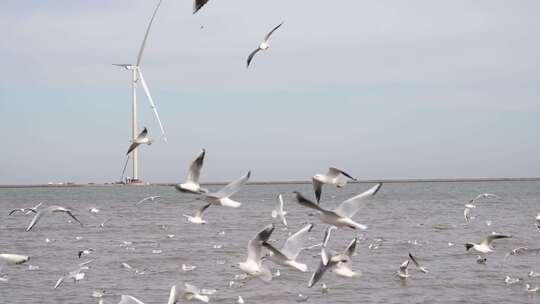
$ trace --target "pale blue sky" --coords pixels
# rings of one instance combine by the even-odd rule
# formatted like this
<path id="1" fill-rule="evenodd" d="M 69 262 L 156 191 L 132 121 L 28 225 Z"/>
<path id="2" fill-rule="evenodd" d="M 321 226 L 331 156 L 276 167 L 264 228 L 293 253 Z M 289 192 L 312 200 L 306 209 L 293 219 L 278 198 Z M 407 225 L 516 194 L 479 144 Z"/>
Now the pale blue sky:
<path id="1" fill-rule="evenodd" d="M 142 66 L 167 132 L 169 143 L 160 140 L 158 127 L 145 98 L 140 99 L 140 126 L 147 126 L 157 142 L 141 151 L 141 178 L 150 181 L 181 181 L 189 163 L 203 146 L 208 150 L 202 180 L 227 181 L 251 169 L 255 180 L 304 180 L 334 164 L 363 179 L 471 177 L 535 177 L 540 175 L 540 1 L 339 1 L 300 0 L 296 1 L 212 0 L 197 15 L 191 15 L 191 0 L 164 0 L 150 35 Z M 134 62 L 147 22 L 157 1 L 4 1 L 0 13 L 0 67 L 0 127 L 5 132 L 0 160 L 0 183 L 41 183 L 51 181 L 110 181 L 119 179 L 130 134 L 130 74 L 110 64 Z M 284 25 L 275 33 L 269 51 L 257 55 L 250 70 L 245 69 L 245 58 L 256 47 L 267 31 L 284 19 Z"/>

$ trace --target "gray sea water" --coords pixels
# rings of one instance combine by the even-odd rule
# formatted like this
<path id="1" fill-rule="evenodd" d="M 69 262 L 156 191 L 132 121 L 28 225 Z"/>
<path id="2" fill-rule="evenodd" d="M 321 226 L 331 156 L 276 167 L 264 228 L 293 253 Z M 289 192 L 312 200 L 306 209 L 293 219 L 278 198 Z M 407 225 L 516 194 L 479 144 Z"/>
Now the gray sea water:
<path id="1" fill-rule="evenodd" d="M 329 292 L 323 295 L 319 284 L 307 289 L 307 283 L 320 258 L 318 248 L 302 252 L 298 260 L 309 265 L 311 271 L 303 273 L 269 264 L 275 270 L 280 268 L 281 275 L 267 284 L 256 278 L 246 279 L 244 284 L 228 284 L 241 271 L 235 265 L 246 258 L 246 245 L 256 232 L 273 221 L 277 225 L 271 240 L 278 245 L 308 222 L 315 223 L 309 243 L 316 244 L 322 238 L 325 226 L 294 201 L 291 192 L 295 189 L 313 197 L 311 185 L 247 185 L 234 198 L 244 204 L 238 209 L 211 206 L 205 214 L 207 225 L 189 224 L 181 214 L 190 214 L 202 204 L 191 195 L 178 193 L 172 187 L 156 186 L 132 186 L 0 189 L 0 252 L 29 255 L 31 260 L 25 264 L 3 267 L 1 272 L 8 275 L 9 281 L 0 283 L 0 303 L 98 303 L 91 295 L 93 290 L 106 290 L 105 303 L 118 303 L 120 294 L 132 295 L 146 303 L 167 303 L 170 286 L 186 281 L 202 288 L 218 290 L 210 296 L 210 303 L 235 303 L 240 295 L 246 303 L 296 303 L 299 292 L 307 296 L 307 303 L 534 303 L 540 301 L 540 296 L 525 292 L 524 283 L 540 284 L 540 278 L 528 278 L 528 271 L 540 271 L 540 254 L 508 258 L 502 268 L 504 254 L 518 246 L 540 247 L 540 234 L 535 225 L 535 216 L 540 210 L 540 184 L 536 182 L 440 182 L 436 183 L 387 183 L 381 190 L 354 219 L 369 226 L 367 231 L 334 230 L 329 246 L 336 251 L 342 251 L 358 232 L 361 238 L 352 268 L 363 273 L 361 277 L 348 279 L 327 272 L 321 281 L 327 284 Z M 66 214 L 56 214 L 45 219 L 29 232 L 24 231 L 31 220 L 32 215 L 7 215 L 11 208 L 30 207 L 40 201 L 48 205 L 57 204 L 72 208 L 84 224 L 69 223 Z M 511 234 L 513 238 L 495 241 L 495 252 L 487 254 L 487 265 L 476 264 L 477 254 L 465 251 L 463 244 L 469 241 L 478 242 L 493 232 Z M 343 188 L 324 187 L 322 206 L 334 207 L 344 200 L 367 189 L 372 184 L 350 184 Z M 406 260 L 409 250 L 431 271 L 427 274 L 420 273 L 410 266 L 411 276 L 404 284 L 393 276 L 401 263 Z M 474 220 L 467 225 L 463 218 L 464 203 L 483 192 L 495 193 L 501 198 L 477 203 Z M 53 288 L 59 277 L 77 268 L 77 264 L 94 258 L 84 280 L 75 283 L 69 279 L 57 289 Z M 277 193 L 284 193 L 289 229 L 285 230 L 271 215 Z M 149 195 L 160 195 L 161 199 L 135 206 L 135 202 Z M 78 259 L 77 251 L 90 247 L 96 250 L 91 255 Z M 506 275 L 523 278 L 520 283 L 508 285 L 503 281 Z M 121 267 L 122 261 L 145 273 L 141 274 Z M 181 269 L 182 264 L 198 266 L 194 271 L 186 272 Z M 94 206 L 101 211 L 94 215 L 88 211 Z M 96 226 L 110 218 L 102 229 Z M 29 270 L 29 265 L 40 267 L 36 270 Z M 56 241 L 46 243 L 46 238 Z"/>

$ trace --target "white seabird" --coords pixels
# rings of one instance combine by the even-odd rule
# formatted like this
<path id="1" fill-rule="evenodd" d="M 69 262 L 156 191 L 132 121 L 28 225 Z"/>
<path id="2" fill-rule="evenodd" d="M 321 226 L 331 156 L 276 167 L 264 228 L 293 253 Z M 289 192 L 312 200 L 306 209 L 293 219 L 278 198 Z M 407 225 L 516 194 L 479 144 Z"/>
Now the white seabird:
<path id="1" fill-rule="evenodd" d="M 267 282 L 271 281 L 272 277 L 272 273 L 268 267 L 262 264 L 262 259 L 263 255 L 262 251 L 264 242 L 268 241 L 274 229 L 273 223 L 265 227 L 264 229 L 257 233 L 255 237 L 248 242 L 247 251 L 247 257 L 246 261 L 238 264 L 240 269 L 249 275 L 256 276 Z"/>
<path id="2" fill-rule="evenodd" d="M 480 243 L 479 244 L 473 243 L 467 243 L 466 242 L 465 247 L 468 252 L 471 248 L 479 252 L 484 253 L 488 253 L 493 251 L 491 245 L 491 243 L 495 240 L 505 238 L 510 238 L 511 236 L 504 235 L 500 234 L 492 234 L 494 235 L 490 235 Z"/>
<path id="3" fill-rule="evenodd" d="M 272 29 L 265 37 L 263 41 L 259 46 L 259 47 L 250 53 L 247 59 L 247 68 L 249 68 L 249 66 L 253 58 L 259 51 L 266 50 L 270 47 L 269 46 L 268 42 L 270 37 L 276 29 L 277 30 L 283 23 L 282 21 L 281 23 Z"/>
<path id="4" fill-rule="evenodd" d="M 338 227 L 348 227 L 354 229 L 359 229 L 363 230 L 367 229 L 367 226 L 356 222 L 351 218 L 364 206 L 366 198 L 373 196 L 380 190 L 382 183 L 379 183 L 368 190 L 343 202 L 333 211 L 324 209 L 317 204 L 302 196 L 299 192 L 295 192 L 298 203 L 304 206 L 318 211 L 320 220 L 328 224 Z"/>
<path id="5" fill-rule="evenodd" d="M 68 279 L 72 278 L 74 282 L 77 282 L 84 279 L 85 275 L 84 270 L 88 270 L 89 268 L 90 267 L 86 266 L 94 260 L 90 260 L 79 264 L 77 268 L 75 270 L 71 271 L 65 275 L 60 277 L 56 283 L 54 287 L 54 289 L 58 288 L 66 279 Z"/>
<path id="6" fill-rule="evenodd" d="M 62 212 L 67 214 L 76 221 L 82 226 L 83 224 L 72 214 L 72 210 L 61 206 L 50 206 L 46 208 L 39 210 L 36 214 L 27 228 L 26 231 L 29 231 L 47 214 Z"/>
<path id="7" fill-rule="evenodd" d="M 395 276 L 397 276 L 401 279 L 405 279 L 409 277 L 410 277 L 410 275 L 407 268 L 409 264 L 409 260 L 408 259 L 401 264 L 399 269 Z"/>
<path id="8" fill-rule="evenodd" d="M 236 208 L 241 206 L 241 203 L 230 199 L 230 195 L 231 196 L 238 192 L 243 185 L 247 183 L 247 182 L 250 177 L 250 170 L 245 175 L 238 179 L 230 183 L 218 191 L 216 192 L 211 192 L 202 194 L 205 201 L 212 204 L 217 205 Z"/>
<path id="9" fill-rule="evenodd" d="M 499 197 L 497 195 L 489 193 L 484 193 L 477 195 L 475 198 L 469 201 L 470 204 L 474 204 L 477 201 L 484 198 L 489 198 L 498 199 Z"/>
<path id="10" fill-rule="evenodd" d="M 308 283 L 308 287 L 310 288 L 314 285 L 321 279 L 325 272 L 334 268 L 340 263 L 347 263 L 347 258 L 341 254 L 329 256 L 325 248 L 322 248 L 321 253 L 321 260 L 316 270 L 312 275 Z"/>
<path id="11" fill-rule="evenodd" d="M 338 169 L 334 167 L 330 167 L 326 174 L 317 174 L 312 177 L 312 181 L 317 203 L 319 203 L 322 191 L 323 184 L 334 184 L 339 188 L 343 187 L 347 184 L 347 180 L 340 178 L 340 175 L 343 175 L 352 180 L 357 181 L 358 180 L 342 170 Z"/>
<path id="12" fill-rule="evenodd" d="M 0 263 L 3 264 L 16 264 L 14 265 L 22 264 L 28 261 L 29 259 L 29 257 L 24 255 L 3 253 L 1 254 L 0 255 Z"/>
<path id="13" fill-rule="evenodd" d="M 540 229 L 540 213 L 538 213 L 535 219 L 536 219 L 536 227 L 539 231 Z"/>
<path id="14" fill-rule="evenodd" d="M 279 265 L 291 267 L 298 270 L 302 272 L 306 272 L 308 268 L 307 264 L 300 263 L 296 261 L 298 256 L 304 247 L 303 247 L 308 238 L 308 232 L 313 228 L 313 224 L 308 224 L 297 232 L 288 238 L 284 244 L 281 250 L 276 249 L 276 248 L 267 242 L 263 242 L 263 246 L 270 251 L 269 252 L 268 259 L 275 263 Z"/>
<path id="15" fill-rule="evenodd" d="M 358 237 L 355 237 L 341 254 L 340 257 L 342 259 L 332 270 L 335 274 L 340 276 L 349 278 L 354 277 L 360 276 L 362 272 L 356 272 L 352 270 L 352 256 L 354 255 L 358 241 Z"/>
<path id="16" fill-rule="evenodd" d="M 178 302 L 182 299 L 187 300 L 198 300 L 207 303 L 209 302 L 209 297 L 205 295 L 202 295 L 200 289 L 193 285 L 185 282 L 183 292 L 180 294 L 177 290 L 177 285 L 173 285 L 170 290 L 169 298 L 167 304 L 174 304 Z"/>
<path id="17" fill-rule="evenodd" d="M 196 159 L 194 159 L 190 165 L 188 174 L 184 183 L 175 185 L 175 187 L 178 191 L 197 194 L 203 193 L 207 193 L 209 191 L 206 189 L 201 187 L 199 183 L 200 174 L 204 161 L 205 153 L 205 149 L 202 149 L 202 152 L 198 155 Z"/>
<path id="18" fill-rule="evenodd" d="M 272 218 L 277 218 L 279 215 L 279 217 L 281 221 L 284 226 L 287 226 L 287 222 L 285 216 L 288 213 L 284 211 L 284 205 L 283 198 L 281 194 L 279 194 L 276 202 L 275 208 L 272 212 Z"/>
<path id="19" fill-rule="evenodd" d="M 206 222 L 207 221 L 203 220 L 203 213 L 207 208 L 211 206 L 210 202 L 195 211 L 195 214 L 192 216 L 184 214 L 182 215 L 188 219 L 188 221 L 194 224 L 205 224 Z"/>
<path id="20" fill-rule="evenodd" d="M 42 202 L 39 203 L 33 207 L 29 208 L 24 208 L 14 209 L 10 211 L 8 215 L 11 215 L 15 213 L 16 212 L 20 212 L 25 214 L 26 215 L 30 214 L 31 213 L 37 213 L 37 208 L 39 208 L 42 204 Z"/>
<path id="21" fill-rule="evenodd" d="M 464 218 L 466 222 L 470 222 L 472 218 L 473 219 L 475 218 L 472 216 L 471 215 L 472 209 L 476 208 L 477 207 L 473 204 L 465 204 L 464 214 Z"/>
<path id="22" fill-rule="evenodd" d="M 159 198 L 162 198 L 159 196 L 148 196 L 150 197 L 146 197 L 137 202 L 135 205 L 138 205 L 144 202 L 149 201 L 153 201 Z"/>
<path id="23" fill-rule="evenodd" d="M 128 155 L 141 144 L 151 145 L 152 143 L 152 141 L 148 135 L 148 131 L 146 127 L 141 132 L 132 142 L 132 143 L 128 149 L 126 155 Z"/>

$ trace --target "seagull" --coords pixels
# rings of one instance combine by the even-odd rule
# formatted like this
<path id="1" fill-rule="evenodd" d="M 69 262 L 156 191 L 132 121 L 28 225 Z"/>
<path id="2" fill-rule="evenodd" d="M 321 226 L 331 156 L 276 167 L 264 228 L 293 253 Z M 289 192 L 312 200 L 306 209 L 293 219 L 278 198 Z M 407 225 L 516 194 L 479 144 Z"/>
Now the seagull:
<path id="1" fill-rule="evenodd" d="M 83 225 L 72 213 L 71 209 L 66 208 L 61 206 L 49 206 L 48 208 L 42 209 L 38 212 L 36 214 L 29 225 L 26 231 L 30 231 L 41 219 L 41 218 L 47 214 L 61 212 L 67 213 L 68 215 L 76 221 L 82 226 Z"/>
<path id="2" fill-rule="evenodd" d="M 146 197 L 136 203 L 135 205 L 138 205 L 146 201 L 151 200 L 149 201 L 154 201 L 154 200 L 162 197 L 159 196 L 148 196 L 150 197 Z"/>
<path id="3" fill-rule="evenodd" d="M 72 278 L 74 282 L 77 282 L 84 279 L 85 275 L 84 270 L 88 270 L 89 268 L 90 267 L 86 266 L 94 260 L 90 260 L 79 264 L 77 268 L 74 270 L 59 278 L 54 287 L 54 289 L 56 289 L 67 279 L 68 279 Z"/>
<path id="4" fill-rule="evenodd" d="M 106 223 L 110 221 L 112 219 L 108 218 L 110 219 L 107 219 L 100 224 L 99 224 L 98 228 L 104 228 Z"/>
<path id="5" fill-rule="evenodd" d="M 188 219 L 188 221 L 194 224 L 205 224 L 206 222 L 202 217 L 203 213 L 207 208 L 211 206 L 210 202 L 195 211 L 195 215 L 193 216 L 188 215 L 184 214 L 182 215 Z"/>
<path id="6" fill-rule="evenodd" d="M 359 229 L 363 230 L 367 229 L 367 226 L 358 223 L 352 220 L 352 217 L 364 206 L 365 198 L 373 196 L 380 190 L 382 183 L 379 183 L 368 190 L 343 202 L 333 211 L 327 210 L 320 207 L 320 206 L 304 197 L 299 192 L 295 192 L 298 203 L 301 205 L 318 211 L 320 220 L 327 224 L 339 227 L 348 227 L 354 229 Z"/>
<path id="7" fill-rule="evenodd" d="M 512 250 L 505 254 L 503 261 L 503 266 L 509 256 L 518 256 L 525 255 L 531 253 L 536 253 L 536 254 L 540 253 L 540 248 L 533 248 L 523 247 L 519 247 Z"/>
<path id="8" fill-rule="evenodd" d="M 539 277 L 540 277 L 540 273 L 534 272 L 535 271 L 530 271 L 528 274 L 528 276 L 532 278 Z"/>
<path id="9" fill-rule="evenodd" d="M 533 288 L 532 288 L 530 284 L 526 284 L 525 287 L 527 292 L 540 292 L 540 285 L 538 285 Z"/>
<path id="10" fill-rule="evenodd" d="M 281 194 L 279 194 L 277 198 L 277 202 L 275 208 L 272 212 L 272 218 L 276 218 L 279 216 L 280 219 L 284 226 L 287 226 L 287 222 L 285 216 L 288 213 L 283 210 L 284 205 L 283 198 Z"/>
<path id="11" fill-rule="evenodd" d="M 403 262 L 400 266 L 398 271 L 396 272 L 396 276 L 403 280 L 409 277 L 410 277 L 410 275 L 407 268 L 409 264 L 409 260 L 407 258 L 407 260 Z"/>
<path id="12" fill-rule="evenodd" d="M 264 228 L 264 229 L 257 233 L 255 237 L 248 242 L 247 251 L 247 257 L 246 261 L 238 264 L 240 269 L 249 275 L 256 276 L 262 279 L 263 281 L 268 282 L 272 280 L 272 274 L 269 268 L 262 264 L 262 253 L 263 245 L 270 237 L 274 229 L 273 224 L 270 224 Z"/>
<path id="13" fill-rule="evenodd" d="M 479 244 L 471 243 L 467 243 L 466 242 L 465 247 L 468 252 L 471 248 L 479 252 L 484 253 L 488 253 L 493 251 L 491 245 L 492 242 L 497 239 L 508 238 L 512 237 L 510 236 L 499 234 L 494 234 L 489 236 L 480 243 Z"/>
<path id="14" fill-rule="evenodd" d="M 84 249 L 79 251 L 78 254 L 78 258 L 80 259 L 82 255 L 87 255 L 91 254 L 94 250 L 93 248 L 87 248 L 89 249 Z"/>
<path id="15" fill-rule="evenodd" d="M 146 127 L 145 127 L 141 133 L 133 140 L 126 154 L 127 155 L 128 155 L 135 149 L 140 145 L 143 144 L 151 145 L 152 143 L 152 141 L 148 135 L 148 131 Z"/>
<path id="16" fill-rule="evenodd" d="M 346 186 L 347 180 L 345 179 L 341 179 L 339 175 L 343 175 L 354 181 L 358 180 L 347 173 L 339 169 L 332 167 L 331 166 L 326 174 L 317 174 L 312 177 L 312 181 L 317 203 L 319 203 L 322 191 L 323 184 L 335 184 L 339 188 Z"/>
<path id="17" fill-rule="evenodd" d="M 121 299 L 119 303 L 117 304 L 144 304 L 143 302 L 132 296 L 128 295 L 121 295 Z"/>
<path id="18" fill-rule="evenodd" d="M 471 209 L 473 209 L 477 207 L 473 204 L 465 204 L 464 214 L 464 218 L 466 222 L 470 222 L 472 218 L 473 219 L 475 218 L 471 216 Z"/>
<path id="19" fill-rule="evenodd" d="M 321 253 L 321 261 L 318 266 L 316 270 L 312 275 L 308 283 L 308 287 L 310 288 L 318 282 L 322 277 L 327 270 L 330 270 L 338 266 L 339 263 L 347 263 L 347 257 L 340 254 L 331 256 L 332 257 L 328 256 L 325 248 L 322 248 Z"/>
<path id="20" fill-rule="evenodd" d="M 270 37 L 276 29 L 277 30 L 283 23 L 282 21 L 281 23 L 272 29 L 265 37 L 263 41 L 259 46 L 259 47 L 249 54 L 248 58 L 247 59 L 247 68 L 249 68 L 249 66 L 254 56 L 260 51 L 265 50 L 269 48 L 269 46 L 268 42 Z"/>
<path id="21" fill-rule="evenodd" d="M 203 150 L 191 164 L 189 168 L 189 172 L 186 179 L 185 183 L 175 185 L 175 187 L 178 191 L 191 193 L 198 194 L 203 193 L 207 193 L 208 191 L 207 189 L 201 188 L 199 182 L 200 172 L 203 165 L 205 154 L 205 149 L 201 149 Z"/>
<path id="22" fill-rule="evenodd" d="M 198 300 L 208 304 L 209 301 L 209 297 L 205 295 L 202 295 L 200 289 L 195 286 L 185 282 L 184 286 L 184 290 L 181 295 L 181 298 L 185 300 Z M 177 303 L 178 299 L 178 294 L 176 291 L 176 286 L 172 286 L 170 293 L 168 304 L 172 304 Z M 175 300 L 171 301 L 173 297 L 174 299 Z"/>
<path id="23" fill-rule="evenodd" d="M 39 203 L 33 207 L 29 208 L 25 208 L 15 209 L 11 210 L 8 215 L 11 215 L 15 213 L 16 212 L 20 212 L 25 214 L 26 215 L 30 214 L 31 213 L 37 213 L 37 211 L 36 209 L 40 207 L 42 204 L 42 202 Z"/>
<path id="24" fill-rule="evenodd" d="M 237 303 L 240 304 L 244 304 L 245 303 L 242 297 L 243 296 L 238 296 L 238 298 Z"/>
<path id="25" fill-rule="evenodd" d="M 505 278 L 505 283 L 509 285 L 511 285 L 519 282 L 523 279 L 519 278 L 514 278 L 507 275 Z"/>
<path id="26" fill-rule="evenodd" d="M 497 195 L 488 193 L 483 193 L 478 195 L 473 199 L 468 202 L 472 204 L 475 202 L 483 198 L 493 198 L 495 199 L 500 198 Z"/>
<path id="27" fill-rule="evenodd" d="M 332 270 L 335 274 L 344 277 L 348 277 L 348 278 L 360 276 L 362 272 L 354 272 L 352 269 L 352 264 L 351 259 L 355 252 L 358 241 L 358 237 L 355 237 L 349 244 L 346 248 L 340 255 L 342 259 Z"/>
<path id="28" fill-rule="evenodd" d="M 486 264 L 487 260 L 487 258 L 485 257 L 481 257 L 483 256 L 478 255 L 476 260 L 477 264 Z"/>
<path id="29" fill-rule="evenodd" d="M 270 253 L 268 259 L 275 263 L 279 265 L 291 267 L 298 270 L 302 272 L 306 272 L 308 268 L 306 264 L 300 263 L 296 261 L 299 254 L 303 249 L 303 247 L 308 238 L 308 232 L 313 228 L 313 224 L 308 224 L 297 232 L 288 238 L 284 244 L 281 250 L 276 249 L 276 248 L 267 242 L 263 242 L 263 246 L 268 249 Z"/>
<path id="30" fill-rule="evenodd" d="M 194 1 L 193 10 L 193 14 L 194 14 L 204 6 L 209 0 L 196 0 Z"/>
<path id="31" fill-rule="evenodd" d="M 203 194 L 204 200 L 211 204 L 224 206 L 236 208 L 241 206 L 241 203 L 230 199 L 229 197 L 233 195 L 240 190 L 241 187 L 247 182 L 250 177 L 251 172 L 249 170 L 245 175 L 238 179 L 230 183 L 218 191 L 217 192 L 205 193 Z"/>
<path id="32" fill-rule="evenodd" d="M 14 265 L 22 264 L 28 261 L 29 259 L 29 257 L 24 255 L 14 254 L 9 254 L 4 253 L 0 254 L 0 262 L 2 262 L 2 264 L 16 264 Z"/>
<path id="33" fill-rule="evenodd" d="M 410 259 L 420 271 L 424 273 L 428 273 L 429 272 L 425 267 L 421 266 L 413 255 L 409 252 L 409 257 Z"/>

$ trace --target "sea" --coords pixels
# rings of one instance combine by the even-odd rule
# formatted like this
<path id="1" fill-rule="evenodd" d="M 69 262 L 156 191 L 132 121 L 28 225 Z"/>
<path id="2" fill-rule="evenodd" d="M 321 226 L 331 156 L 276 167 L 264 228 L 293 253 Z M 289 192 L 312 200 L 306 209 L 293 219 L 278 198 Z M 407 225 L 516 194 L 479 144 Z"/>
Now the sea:
<path id="1" fill-rule="evenodd" d="M 171 287 L 176 284 L 181 291 L 185 282 L 203 289 L 210 299 L 210 303 L 238 303 L 239 296 L 248 303 L 540 303 L 540 293 L 527 292 L 524 284 L 540 285 L 540 277 L 530 277 L 529 272 L 540 272 L 540 253 L 532 250 L 525 255 L 508 255 L 516 247 L 540 248 L 540 232 L 536 225 L 536 217 L 540 210 L 540 183 L 531 181 L 506 181 L 502 182 L 424 182 L 388 183 L 353 217 L 357 222 L 367 225 L 367 230 L 340 229 L 333 231 L 328 247 L 330 251 L 342 252 L 353 238 L 359 238 L 356 254 L 352 258 L 352 268 L 361 275 L 347 279 L 328 271 L 316 286 L 308 288 L 308 281 L 320 262 L 320 246 L 300 252 L 298 260 L 310 268 L 304 273 L 265 261 L 275 275 L 270 283 L 255 277 L 245 277 L 236 264 L 246 259 L 248 241 L 267 225 L 273 222 L 276 227 L 269 241 L 279 249 L 288 236 L 310 223 L 314 224 L 305 247 L 320 244 L 326 227 L 313 212 L 295 202 L 292 192 L 299 191 L 309 197 L 314 197 L 311 184 L 284 184 L 246 185 L 232 198 L 243 203 L 240 208 L 212 206 L 204 213 L 205 225 L 190 224 L 183 215 L 193 213 L 205 203 L 193 195 L 178 192 L 171 186 L 109 186 L 0 188 L 0 252 L 27 255 L 31 259 L 22 265 L 0 265 L 0 299 L 0 303 L 98 303 L 99 299 L 92 296 L 94 291 L 104 292 L 103 303 L 119 303 L 121 295 L 132 295 L 144 303 L 167 303 Z M 8 217 L 10 209 L 35 206 L 40 201 L 44 206 L 59 205 L 70 208 L 82 222 L 82 226 L 63 213 L 46 215 L 30 232 L 24 231 L 34 216 L 18 212 Z M 369 183 L 353 183 L 341 188 L 325 185 L 320 203 L 323 208 L 334 209 L 343 201 L 373 186 Z M 464 243 L 479 242 L 493 233 L 507 234 L 512 238 L 496 240 L 493 244 L 493 252 L 486 254 L 465 251 Z M 410 253 L 430 272 L 422 273 L 411 263 L 408 268 L 410 276 L 404 281 L 394 275 Z M 495 193 L 499 198 L 478 200 L 469 223 L 464 220 L 464 205 L 481 193 Z M 271 217 L 278 194 L 283 194 L 288 228 Z M 75 282 L 68 274 L 79 269 L 79 264 L 90 260 L 83 279 Z M 505 284 L 505 276 L 520 279 L 516 284 Z M 161 196 L 153 201 L 137 202 L 148 196 Z M 68 276 L 58 288 L 53 287 L 62 276 Z M 476 263 L 479 255 L 488 259 L 485 264 Z M 79 257 L 78 252 L 89 248 L 94 250 Z M 321 288 L 322 282 L 328 287 L 325 293 Z M 214 191 L 221 186 L 210 186 Z"/>

